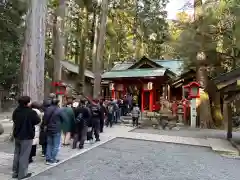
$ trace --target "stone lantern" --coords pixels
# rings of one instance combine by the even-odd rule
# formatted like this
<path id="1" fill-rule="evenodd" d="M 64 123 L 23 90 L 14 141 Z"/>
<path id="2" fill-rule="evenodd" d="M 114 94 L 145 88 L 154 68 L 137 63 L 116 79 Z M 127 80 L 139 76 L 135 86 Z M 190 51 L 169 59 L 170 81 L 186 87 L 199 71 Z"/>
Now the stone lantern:
<path id="1" fill-rule="evenodd" d="M 183 123 L 183 119 L 184 111 L 183 107 L 184 108 L 182 104 L 179 104 L 177 108 L 177 109 L 178 123 L 182 125 Z"/>

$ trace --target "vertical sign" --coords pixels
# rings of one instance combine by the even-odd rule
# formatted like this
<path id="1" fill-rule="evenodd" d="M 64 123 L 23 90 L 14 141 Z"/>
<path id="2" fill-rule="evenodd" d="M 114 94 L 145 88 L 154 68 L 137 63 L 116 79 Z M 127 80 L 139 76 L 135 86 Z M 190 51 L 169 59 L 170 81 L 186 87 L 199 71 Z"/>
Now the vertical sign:
<path id="1" fill-rule="evenodd" d="M 196 98 L 192 98 L 194 99 L 191 99 L 190 104 L 191 102 L 190 109 L 191 107 L 190 111 L 191 115 L 190 113 L 191 117 L 191 126 L 192 128 L 196 128 L 197 117 L 196 104 Z"/>

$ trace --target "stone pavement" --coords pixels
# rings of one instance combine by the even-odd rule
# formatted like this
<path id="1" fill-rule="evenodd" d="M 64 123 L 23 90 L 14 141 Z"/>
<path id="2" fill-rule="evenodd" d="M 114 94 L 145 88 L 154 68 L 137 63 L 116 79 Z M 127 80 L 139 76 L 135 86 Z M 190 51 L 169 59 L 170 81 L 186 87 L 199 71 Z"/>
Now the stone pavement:
<path id="1" fill-rule="evenodd" d="M 239 169 L 240 165 L 240 161 L 237 159 L 232 159 L 220 156 L 213 152 L 209 148 L 168 143 L 128 139 L 118 138 L 110 141 L 68 161 L 46 171 L 34 177 L 30 178 L 30 180 L 239 180 L 240 173 Z"/>
<path id="2" fill-rule="evenodd" d="M 82 150 L 76 149 L 74 150 L 69 147 L 61 147 L 58 157 L 61 161 L 61 163 L 62 163 L 70 159 L 90 150 L 111 140 L 115 138 L 116 138 L 115 134 L 119 134 L 127 132 L 133 129 L 134 128 L 122 126 L 116 126 L 112 128 L 105 128 L 105 132 L 100 136 L 101 140 L 101 141 L 96 143 L 90 144 L 91 143 L 86 143 L 85 148 Z M 14 144 L 5 142 L 6 143 L 0 143 L 0 179 L 3 180 L 10 180 L 12 171 L 11 171 L 13 156 L 13 145 Z M 53 167 L 54 166 L 49 166 L 44 163 L 44 158 L 40 157 L 41 152 L 39 147 L 37 154 L 38 154 L 34 163 L 30 164 L 29 168 L 29 172 L 31 172 L 35 175 L 36 175 Z"/>
<path id="3" fill-rule="evenodd" d="M 83 153 L 88 151 L 113 139 L 118 137 L 128 139 L 134 139 L 150 141 L 163 142 L 188 145 L 198 146 L 211 148 L 215 151 L 222 152 L 226 151 L 233 155 L 237 155 L 238 151 L 235 150 L 228 141 L 224 140 L 214 139 L 215 138 L 207 139 L 199 138 L 185 137 L 173 136 L 153 134 L 141 133 L 132 132 L 133 127 L 121 126 L 117 125 L 112 128 L 105 128 L 105 132 L 100 136 L 102 141 L 97 143 L 91 144 L 87 144 L 83 150 L 73 150 L 69 147 L 61 147 L 59 154 L 59 158 L 62 163 Z M 7 180 L 11 179 L 11 169 L 13 154 L 13 147 L 10 152 L 2 151 L 1 144 L 0 142 L 0 180 Z M 36 161 L 29 166 L 29 171 L 36 175 L 53 167 L 54 166 L 48 166 L 44 164 L 44 158 L 37 156 Z M 8 144 L 2 143 L 3 147 Z M 40 150 L 39 152 L 38 154 L 40 154 Z"/>

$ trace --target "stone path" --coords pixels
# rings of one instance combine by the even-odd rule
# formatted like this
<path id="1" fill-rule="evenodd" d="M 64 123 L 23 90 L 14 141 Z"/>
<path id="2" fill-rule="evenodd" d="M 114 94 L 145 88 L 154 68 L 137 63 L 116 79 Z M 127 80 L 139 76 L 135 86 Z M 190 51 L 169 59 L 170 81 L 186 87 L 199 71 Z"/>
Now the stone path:
<path id="1" fill-rule="evenodd" d="M 100 136 L 102 141 L 97 143 L 91 144 L 87 144 L 83 150 L 73 150 L 69 147 L 61 147 L 59 154 L 59 158 L 62 163 L 77 156 L 103 144 L 115 138 L 120 137 L 118 138 L 133 139 L 144 140 L 149 141 L 164 142 L 178 144 L 190 145 L 206 147 L 212 148 L 215 151 L 230 151 L 234 156 L 237 152 L 231 145 L 226 143 L 229 141 L 223 140 L 221 141 L 217 139 L 211 138 L 213 139 L 207 139 L 187 137 L 172 136 L 164 135 L 153 134 L 141 133 L 132 132 L 133 128 L 125 126 L 119 126 L 119 125 L 112 128 L 105 128 L 105 132 Z M 0 180 L 7 180 L 11 179 L 11 168 L 13 155 L 12 152 L 14 151 L 8 152 L 6 151 L 2 152 L 0 145 Z M 54 166 L 48 166 L 44 164 L 44 159 L 38 155 L 36 161 L 29 166 L 29 171 L 36 175 L 53 167 Z M 40 151 L 37 153 L 40 154 Z"/>

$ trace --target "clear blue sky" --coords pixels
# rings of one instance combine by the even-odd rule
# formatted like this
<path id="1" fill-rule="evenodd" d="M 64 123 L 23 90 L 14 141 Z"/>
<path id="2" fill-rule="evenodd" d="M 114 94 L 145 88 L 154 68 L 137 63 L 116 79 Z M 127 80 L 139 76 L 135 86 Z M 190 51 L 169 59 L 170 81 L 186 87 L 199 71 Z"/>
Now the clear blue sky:
<path id="1" fill-rule="evenodd" d="M 184 5 L 188 2 L 192 3 L 193 0 L 169 0 L 169 3 L 167 5 L 166 10 L 168 13 L 168 19 L 175 19 L 176 17 L 177 12 L 183 11 L 183 9 L 182 9 Z M 190 14 L 194 13 L 192 12 L 194 11 L 190 8 L 188 9 L 185 10 L 185 11 Z"/>

